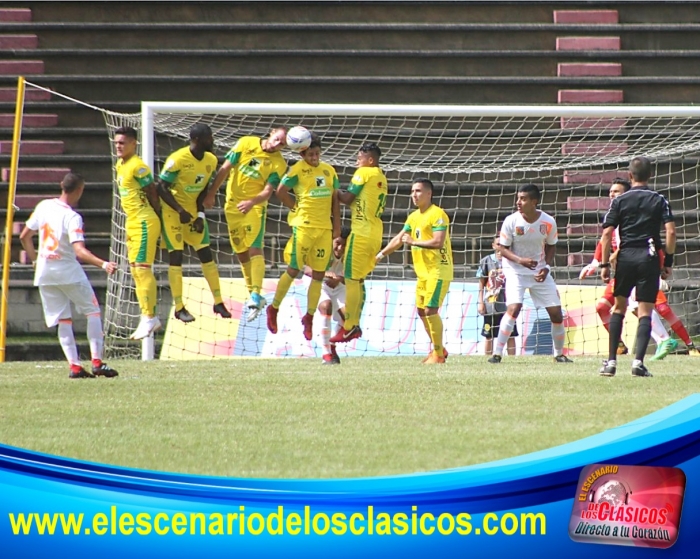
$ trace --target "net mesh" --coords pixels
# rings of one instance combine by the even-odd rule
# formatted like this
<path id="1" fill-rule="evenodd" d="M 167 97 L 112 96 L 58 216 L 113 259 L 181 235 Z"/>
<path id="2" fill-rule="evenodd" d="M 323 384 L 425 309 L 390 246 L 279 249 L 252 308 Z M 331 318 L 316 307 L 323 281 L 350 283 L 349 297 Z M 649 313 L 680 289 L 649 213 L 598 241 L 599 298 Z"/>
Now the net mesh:
<path id="1" fill-rule="evenodd" d="M 449 214 L 456 276 L 443 311 L 447 347 L 458 353 L 481 352 L 481 320 L 476 316 L 476 269 L 481 258 L 492 252 L 492 240 L 504 218 L 514 211 L 515 192 L 520 183 L 533 182 L 543 191 L 541 209 L 556 218 L 560 234 L 554 276 L 561 290 L 567 318 L 568 346 L 570 353 L 600 353 L 608 342 L 596 316 L 595 302 L 603 291 L 599 279 L 578 280 L 580 268 L 590 261 L 601 231 L 600 222 L 609 202 L 607 191 L 614 176 L 625 177 L 629 160 L 638 154 L 652 158 L 655 168 L 651 185 L 669 200 L 676 216 L 679 243 L 669 301 L 692 335 L 700 331 L 699 285 L 698 158 L 700 147 L 700 117 L 654 116 L 654 107 L 648 107 L 648 116 L 590 116 L 590 110 L 579 115 L 567 107 L 566 116 L 508 116 L 506 106 L 502 116 L 367 116 L 291 114 L 282 110 L 276 114 L 190 112 L 154 112 L 152 130 L 142 130 L 141 114 L 104 113 L 110 136 L 118 126 L 130 125 L 155 138 L 154 174 L 158 173 L 168 154 L 187 144 L 189 129 L 195 123 L 205 122 L 213 129 L 216 154 L 221 158 L 241 135 L 266 136 L 273 127 L 303 125 L 323 137 L 323 160 L 335 166 L 343 186 L 351 179 L 359 146 L 366 141 L 378 142 L 382 150 L 381 166 L 389 180 L 389 198 L 384 212 L 385 242 L 400 230 L 411 208 L 410 183 L 418 176 L 429 176 L 437 186 L 434 201 Z M 301 339 L 297 321 L 305 300 L 303 283 L 297 282 L 288 297 L 292 307 L 283 307 L 282 332 L 273 340 L 267 332 L 264 319 L 245 323 L 240 268 L 230 246 L 220 192 L 215 209 L 207 211 L 214 254 L 218 264 L 227 305 L 234 311 L 234 326 L 217 321 L 197 321 L 186 328 L 167 329 L 164 342 L 171 358 L 193 358 L 220 355 L 319 355 L 319 344 Z M 427 352 L 428 340 L 416 320 L 409 252 L 400 250 L 372 272 L 362 325 L 366 340 L 360 340 L 345 349 L 349 355 L 389 355 Z M 127 339 L 138 321 L 139 312 L 126 259 L 124 217 L 115 188 L 112 228 L 112 255 L 121 270 L 109 283 L 106 316 L 106 347 L 112 355 L 136 356 L 140 347 Z M 266 278 L 275 280 L 285 268 L 281 253 L 290 234 L 285 210 L 273 197 L 270 202 L 265 240 Z M 551 353 L 549 321 L 526 304 L 517 351 L 531 353 Z M 189 285 L 185 298 L 198 299 L 205 309 L 211 302 L 196 254 L 187 252 L 183 269 Z M 167 283 L 167 253 L 161 253 L 156 264 L 161 318 L 173 322 Z M 291 163 L 299 156 L 287 151 L 283 153 Z M 262 291 L 271 299 L 274 282 Z"/>

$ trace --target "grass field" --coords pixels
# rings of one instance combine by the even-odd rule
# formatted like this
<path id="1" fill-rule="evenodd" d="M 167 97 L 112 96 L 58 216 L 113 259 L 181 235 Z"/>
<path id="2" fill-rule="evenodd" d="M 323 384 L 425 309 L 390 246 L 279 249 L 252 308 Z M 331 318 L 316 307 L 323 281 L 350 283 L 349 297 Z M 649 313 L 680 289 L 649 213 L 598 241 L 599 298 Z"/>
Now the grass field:
<path id="1" fill-rule="evenodd" d="M 421 366 L 419 358 L 345 358 L 341 366 L 327 367 L 314 360 L 263 360 L 251 359 L 190 362 L 113 361 L 109 363 L 121 373 L 117 379 L 68 380 L 65 362 L 4 363 L 0 365 L 0 442 L 46 453 L 137 468 L 238 477 L 306 478 L 353 477 L 401 474 L 457 467 L 515 456 L 570 442 L 625 423 L 662 408 L 698 391 L 699 358 L 672 355 L 662 362 L 648 364 L 654 379 L 632 378 L 629 372 L 630 358 L 623 359 L 616 378 L 598 377 L 599 358 L 578 358 L 572 365 L 554 364 L 550 357 L 505 358 L 501 366 L 488 365 L 483 357 L 451 356 L 446 366 Z"/>

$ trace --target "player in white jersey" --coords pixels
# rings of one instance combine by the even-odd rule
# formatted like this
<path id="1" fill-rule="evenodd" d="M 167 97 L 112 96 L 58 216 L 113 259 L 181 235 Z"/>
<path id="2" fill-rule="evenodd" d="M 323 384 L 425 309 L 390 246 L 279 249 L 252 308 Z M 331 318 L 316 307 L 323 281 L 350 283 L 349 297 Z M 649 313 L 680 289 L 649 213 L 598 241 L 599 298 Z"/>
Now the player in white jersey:
<path id="1" fill-rule="evenodd" d="M 99 304 L 79 260 L 102 268 L 110 275 L 118 268 L 115 263 L 102 260 L 85 248 L 82 217 L 73 210 L 83 193 L 84 181 L 80 174 L 68 173 L 61 182 L 62 193 L 60 198 L 42 200 L 32 213 L 20 235 L 20 240 L 31 261 L 36 265 L 34 283 L 39 289 L 47 327 L 58 326 L 59 341 L 70 366 L 69 378 L 91 378 L 95 376 L 116 377 L 118 373 L 102 361 L 103 335 Z M 76 309 L 87 316 L 87 330 L 92 360 L 92 373 L 85 370 L 81 365 L 72 327 L 71 302 L 75 305 Z M 34 249 L 33 235 L 39 231 L 39 250 Z"/>
<path id="2" fill-rule="evenodd" d="M 550 267 L 553 263 L 558 235 L 555 219 L 537 208 L 540 198 L 539 189 L 533 183 L 519 186 L 516 205 L 518 211 L 507 217 L 502 225 L 499 243 L 503 260 L 503 270 L 506 280 L 506 300 L 507 310 L 501 321 L 498 337 L 493 349 L 493 354 L 488 361 L 494 363 L 501 363 L 503 350 L 515 326 L 517 318 L 522 308 L 525 290 L 528 290 L 535 306 L 545 308 L 552 322 L 552 333 L 555 361 L 561 363 L 572 362 L 563 353 L 566 333 L 563 324 L 563 315 L 560 298 L 554 281 L 550 274 Z"/>
<path id="3" fill-rule="evenodd" d="M 321 317 L 321 324 L 320 339 L 323 350 L 323 364 L 335 365 L 340 363 L 340 359 L 337 353 L 336 344 L 330 342 L 331 334 L 331 318 L 339 327 L 343 327 L 345 319 L 346 290 L 344 280 L 344 256 L 347 239 L 352 231 L 349 227 L 342 227 L 340 237 L 333 239 L 333 254 L 328 268 L 326 272 L 317 309 Z M 310 283 L 312 270 L 307 266 L 304 271 L 304 283 Z"/>

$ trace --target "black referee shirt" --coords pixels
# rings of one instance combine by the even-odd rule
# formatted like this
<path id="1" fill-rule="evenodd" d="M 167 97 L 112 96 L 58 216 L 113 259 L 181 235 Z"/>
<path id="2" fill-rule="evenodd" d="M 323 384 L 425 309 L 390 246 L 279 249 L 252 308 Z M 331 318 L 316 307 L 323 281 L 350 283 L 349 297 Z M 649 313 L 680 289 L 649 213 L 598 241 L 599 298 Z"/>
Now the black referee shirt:
<path id="1" fill-rule="evenodd" d="M 648 239 L 652 239 L 657 250 L 662 248 L 660 229 L 663 224 L 675 221 L 669 204 L 663 196 L 651 190 L 646 186 L 636 186 L 614 199 L 604 218 L 603 227 L 619 227 L 620 243 L 620 248 L 648 247 Z"/>

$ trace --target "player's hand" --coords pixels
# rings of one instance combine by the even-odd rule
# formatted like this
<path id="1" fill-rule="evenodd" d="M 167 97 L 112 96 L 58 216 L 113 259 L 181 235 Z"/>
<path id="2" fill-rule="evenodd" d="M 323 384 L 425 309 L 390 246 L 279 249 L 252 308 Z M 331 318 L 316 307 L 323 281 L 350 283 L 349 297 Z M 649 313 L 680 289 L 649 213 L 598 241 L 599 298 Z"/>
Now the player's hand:
<path id="1" fill-rule="evenodd" d="M 661 280 L 665 280 L 671 276 L 672 272 L 672 268 L 670 267 L 663 267 L 661 271 Z"/>
<path id="2" fill-rule="evenodd" d="M 486 314 L 486 310 L 485 303 L 483 302 L 479 302 L 477 306 L 477 308 L 478 314 L 483 316 Z"/>
<path id="3" fill-rule="evenodd" d="M 337 287 L 340 282 L 340 278 L 334 274 L 328 274 L 324 279 L 324 280 L 326 284 L 329 288 L 333 288 Z"/>
<path id="4" fill-rule="evenodd" d="M 544 282 L 550 270 L 547 268 L 543 268 L 537 272 L 534 277 L 535 281 L 538 282 Z"/>
<path id="5" fill-rule="evenodd" d="M 106 272 L 109 276 L 110 275 L 116 272 L 117 268 L 117 264 L 118 263 L 105 261 L 102 265 L 102 267 Z"/>
<path id="6" fill-rule="evenodd" d="M 401 238 L 402 243 L 409 245 L 409 246 L 413 246 L 414 242 L 414 241 L 410 234 L 406 233 L 404 233 Z"/>
<path id="7" fill-rule="evenodd" d="M 533 270 L 537 267 L 538 262 L 536 260 L 527 258 L 521 258 L 519 261 L 520 265 Z"/>
<path id="8" fill-rule="evenodd" d="M 200 217 L 196 218 L 192 224 L 192 226 L 193 230 L 197 233 L 202 233 L 204 230 L 204 219 Z"/>
<path id="9" fill-rule="evenodd" d="M 192 221 L 193 217 L 190 213 L 183 209 L 179 212 L 180 223 L 184 224 L 189 223 Z"/>
<path id="10" fill-rule="evenodd" d="M 592 264 L 589 264 L 582 269 L 579 275 L 579 279 L 583 279 L 587 277 L 589 277 L 595 274 L 597 270 L 597 266 Z"/>
<path id="11" fill-rule="evenodd" d="M 605 267 L 600 269 L 600 273 L 602 281 L 605 283 L 609 283 L 609 282 L 611 278 L 611 274 L 610 267 Z"/>
<path id="12" fill-rule="evenodd" d="M 211 196 L 207 195 L 202 201 L 202 204 L 205 209 L 211 209 L 214 207 L 215 201 L 215 196 Z"/>
<path id="13" fill-rule="evenodd" d="M 253 208 L 254 204 L 251 200 L 245 200 L 243 201 L 242 201 L 237 204 L 237 208 L 242 214 L 246 214 Z"/>

